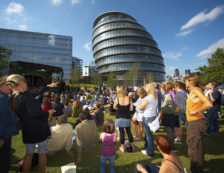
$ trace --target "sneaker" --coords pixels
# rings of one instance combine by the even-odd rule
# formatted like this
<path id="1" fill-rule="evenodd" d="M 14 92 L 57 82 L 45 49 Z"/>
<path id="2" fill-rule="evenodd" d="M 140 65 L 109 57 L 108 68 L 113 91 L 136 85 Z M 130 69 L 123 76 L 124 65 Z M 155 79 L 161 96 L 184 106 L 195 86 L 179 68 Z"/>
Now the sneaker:
<path id="1" fill-rule="evenodd" d="M 206 136 L 211 136 L 211 134 L 206 132 L 205 135 Z"/>
<path id="2" fill-rule="evenodd" d="M 146 150 L 141 150 L 142 154 L 147 155 Z"/>
<path id="3" fill-rule="evenodd" d="M 183 141 L 177 138 L 175 138 L 174 141 L 175 144 L 182 144 L 183 142 Z"/>

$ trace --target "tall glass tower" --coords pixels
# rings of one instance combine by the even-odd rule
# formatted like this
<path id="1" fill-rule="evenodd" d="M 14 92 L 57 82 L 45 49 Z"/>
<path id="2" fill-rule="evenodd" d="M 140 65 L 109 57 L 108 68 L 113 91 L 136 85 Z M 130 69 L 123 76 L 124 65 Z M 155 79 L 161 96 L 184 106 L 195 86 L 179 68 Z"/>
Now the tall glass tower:
<path id="1" fill-rule="evenodd" d="M 151 73 L 154 77 L 156 81 L 165 81 L 165 70 L 164 61 L 161 52 L 151 34 L 147 32 L 145 28 L 137 22 L 134 18 L 127 14 L 119 12 L 107 12 L 97 17 L 93 25 L 93 33 L 92 37 L 93 53 L 95 59 L 95 63 L 100 74 L 107 76 L 110 72 L 114 72 L 118 79 L 122 80 L 122 76 L 132 67 L 134 63 L 140 63 L 140 67 L 144 74 L 138 78 L 143 78 L 147 73 Z"/>
<path id="2" fill-rule="evenodd" d="M 63 69 L 64 75 L 64 80 L 68 80 L 70 77 L 72 54 L 72 37 L 68 36 L 49 34 L 33 32 L 22 31 L 6 29 L 0 29 L 0 45 L 9 49 L 13 51 L 10 60 L 11 61 L 22 61 L 26 62 L 33 63 L 48 65 L 60 67 Z"/>

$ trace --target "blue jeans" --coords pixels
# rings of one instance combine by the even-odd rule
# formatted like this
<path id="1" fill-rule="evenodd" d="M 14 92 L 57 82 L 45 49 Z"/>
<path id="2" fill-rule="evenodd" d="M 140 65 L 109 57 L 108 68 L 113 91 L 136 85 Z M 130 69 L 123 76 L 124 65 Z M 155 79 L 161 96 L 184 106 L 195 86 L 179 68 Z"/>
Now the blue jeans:
<path id="1" fill-rule="evenodd" d="M 219 128 L 218 125 L 218 113 L 219 109 L 215 107 L 213 107 L 209 109 L 207 114 L 208 116 L 207 115 L 208 126 L 209 124 L 207 132 L 209 134 L 211 134 L 212 132 L 217 133 L 218 133 Z"/>
<path id="2" fill-rule="evenodd" d="M 155 165 L 155 164 L 150 163 L 146 165 L 146 170 L 150 173 L 159 173 L 160 168 Z"/>
<path id="3" fill-rule="evenodd" d="M 186 113 L 185 115 L 186 110 L 185 109 L 181 109 L 179 113 L 179 122 L 180 124 L 185 121 L 185 127 L 187 130 L 187 126 Z"/>
<path id="4" fill-rule="evenodd" d="M 147 155 L 152 156 L 154 156 L 154 146 L 153 135 L 148 125 L 149 122 L 153 122 L 156 118 L 156 116 L 152 117 L 144 117 L 143 115 L 143 123 L 145 130 L 145 146 Z"/>
<path id="5" fill-rule="evenodd" d="M 110 173 L 115 173 L 115 163 L 114 165 L 115 159 L 115 155 L 106 157 L 102 155 L 101 154 L 100 163 L 100 173 L 105 173 L 105 169 L 107 160 L 109 160 L 109 163 Z"/>
<path id="6" fill-rule="evenodd" d="M 47 139 L 39 143 L 29 144 L 25 144 L 26 146 L 26 153 L 34 153 L 35 152 L 36 144 L 38 145 L 38 154 L 47 153 L 47 142 L 48 140 Z"/>

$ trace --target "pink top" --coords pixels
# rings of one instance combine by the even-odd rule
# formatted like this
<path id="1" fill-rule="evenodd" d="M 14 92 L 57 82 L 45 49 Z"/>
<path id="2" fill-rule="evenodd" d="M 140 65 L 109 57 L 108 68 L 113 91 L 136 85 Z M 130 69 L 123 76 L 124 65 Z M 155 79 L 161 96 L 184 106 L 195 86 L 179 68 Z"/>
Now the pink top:
<path id="1" fill-rule="evenodd" d="M 116 137 L 116 133 L 109 134 L 107 133 L 102 133 L 102 152 L 101 154 L 106 157 L 112 156 L 115 155 L 115 145 Z"/>

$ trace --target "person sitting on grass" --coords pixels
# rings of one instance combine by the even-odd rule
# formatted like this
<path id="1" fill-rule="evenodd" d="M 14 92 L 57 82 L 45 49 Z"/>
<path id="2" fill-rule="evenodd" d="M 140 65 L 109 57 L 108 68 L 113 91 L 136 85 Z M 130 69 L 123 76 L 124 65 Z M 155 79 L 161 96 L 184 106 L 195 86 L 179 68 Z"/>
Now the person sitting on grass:
<path id="1" fill-rule="evenodd" d="M 157 166 L 151 163 L 147 164 L 145 169 L 141 164 L 136 164 L 136 170 L 142 173 L 184 173 L 184 169 L 181 162 L 177 156 L 171 151 L 172 145 L 171 147 L 171 143 L 167 137 L 163 136 L 157 136 L 156 139 L 156 145 L 158 150 L 159 150 L 163 157 L 163 160 L 161 166 Z"/>
<path id="2" fill-rule="evenodd" d="M 104 121 L 104 113 L 101 109 L 101 105 L 100 104 L 96 104 L 96 109 L 92 114 L 91 112 L 92 117 L 93 115 L 97 126 L 98 127 L 102 125 Z"/>
<path id="3" fill-rule="evenodd" d="M 63 149 L 64 147 L 69 156 L 72 156 L 72 152 L 70 152 L 70 151 L 72 147 L 73 129 L 70 123 L 67 122 L 67 117 L 66 115 L 62 115 L 61 117 L 60 115 L 57 121 L 58 124 L 57 125 L 50 128 L 51 130 L 51 136 L 49 140 L 48 141 L 47 147 L 48 153 L 49 155 L 53 154 L 58 151 Z"/>
<path id="4" fill-rule="evenodd" d="M 114 121 L 111 119 L 107 119 L 104 123 L 104 131 L 102 134 L 101 132 L 100 141 L 102 144 L 102 150 L 100 160 L 100 173 L 105 173 L 105 169 L 107 160 L 109 160 L 110 173 L 115 173 L 115 168 L 114 164 L 115 160 L 115 145 L 116 137 L 115 128 Z"/>
<path id="5" fill-rule="evenodd" d="M 78 163 L 82 161 L 82 153 L 85 152 L 90 151 L 96 144 L 99 140 L 98 130 L 97 129 L 96 124 L 94 120 L 88 120 L 89 116 L 87 113 L 82 112 L 79 117 L 80 117 L 80 119 L 81 123 L 78 124 L 75 129 L 76 139 L 75 138 L 74 148 L 76 149 L 78 156 L 77 163 L 78 161 Z"/>
<path id="6" fill-rule="evenodd" d="M 106 112 L 110 115 L 115 115 L 116 114 L 116 110 L 113 109 L 114 100 L 113 102 L 112 98 L 109 102 L 110 103 L 104 106 Z"/>

